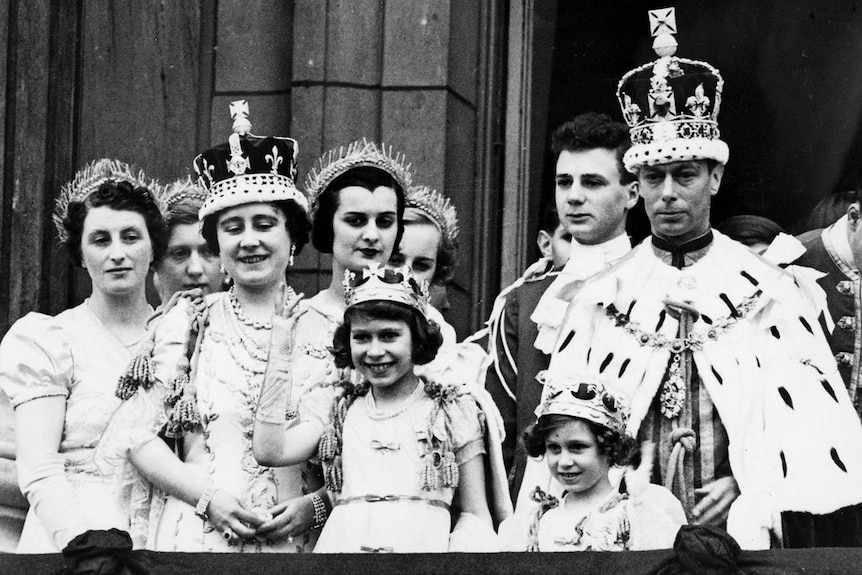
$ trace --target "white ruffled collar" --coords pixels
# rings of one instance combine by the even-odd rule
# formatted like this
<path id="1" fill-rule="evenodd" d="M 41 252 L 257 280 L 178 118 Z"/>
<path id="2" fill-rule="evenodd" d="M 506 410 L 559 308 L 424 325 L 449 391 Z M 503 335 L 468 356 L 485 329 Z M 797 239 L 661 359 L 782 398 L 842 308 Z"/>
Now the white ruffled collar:
<path id="1" fill-rule="evenodd" d="M 833 257 L 839 260 L 839 268 L 841 264 L 848 269 L 854 270 L 858 269 L 854 259 L 847 235 L 848 217 L 846 214 L 831 226 L 825 229 L 823 233 L 828 239 L 827 245 L 831 245 Z"/>
<path id="2" fill-rule="evenodd" d="M 573 240 L 571 245 L 569 260 L 542 296 L 531 316 L 531 320 L 537 324 L 539 333 L 534 345 L 538 349 L 549 355 L 554 344 L 575 284 L 584 280 L 618 261 L 632 249 L 629 237 L 624 233 L 604 243 L 593 245 L 585 245 Z"/>

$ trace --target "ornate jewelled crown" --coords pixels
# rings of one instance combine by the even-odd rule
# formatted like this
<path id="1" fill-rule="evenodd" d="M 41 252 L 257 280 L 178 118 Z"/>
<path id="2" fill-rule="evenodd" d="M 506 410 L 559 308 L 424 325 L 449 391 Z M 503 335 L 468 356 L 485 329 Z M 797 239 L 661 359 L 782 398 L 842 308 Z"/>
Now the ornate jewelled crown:
<path id="1" fill-rule="evenodd" d="M 412 183 L 412 174 L 403 154 L 395 153 L 392 148 L 382 144 L 378 147 L 374 142 L 363 139 L 351 143 L 346 148 L 341 147 L 336 150 L 330 150 L 319 159 L 318 165 L 309 172 L 306 181 L 306 189 L 311 205 L 311 217 L 316 212 L 319 204 L 319 197 L 336 178 L 354 168 L 361 167 L 374 167 L 389 173 L 399 184 L 406 194 Z"/>
<path id="2" fill-rule="evenodd" d="M 293 201 L 307 213 L 308 209 L 307 198 L 295 187 L 297 143 L 293 138 L 272 136 L 262 137 L 250 134 L 251 125 L 248 116 L 248 104 L 244 99 L 230 103 L 230 113 L 234 120 L 233 131 L 227 143 L 210 148 L 195 158 L 194 165 L 200 183 L 209 193 L 199 213 L 200 219 L 230 207 L 255 202 Z"/>
<path id="3" fill-rule="evenodd" d="M 673 36 L 676 31 L 675 13 L 673 7 L 649 11 L 651 32 L 655 39 L 653 47 L 659 57 L 656 61 L 643 65 L 625 74 L 618 84 L 617 97 L 625 120 L 629 126 L 633 146 L 626 152 L 623 161 L 627 170 L 634 173 L 639 167 L 687 160 L 712 159 L 725 164 L 729 156 L 728 146 L 721 140 L 717 120 L 721 99 L 723 80 L 718 70 L 707 63 L 674 56 L 677 44 Z"/>
<path id="4" fill-rule="evenodd" d="M 172 208 L 178 204 L 188 201 L 200 205 L 207 199 L 207 190 L 201 186 L 201 184 L 190 177 L 163 185 L 154 183 L 154 187 L 159 190 L 158 194 L 162 201 L 165 209 L 164 214 L 166 218 L 170 215 Z"/>
<path id="5" fill-rule="evenodd" d="M 603 383 L 592 377 L 566 373 L 551 374 L 548 370 L 543 370 L 535 378 L 545 386 L 542 395 L 542 400 L 535 411 L 536 417 L 553 414 L 570 416 L 590 421 L 620 433 L 624 433 L 628 416 L 626 402 L 622 396 L 612 391 Z"/>
<path id="6" fill-rule="evenodd" d="M 374 263 L 362 271 L 362 277 L 358 278 L 354 272 L 346 270 L 343 282 L 346 306 L 350 307 L 359 303 L 370 301 L 391 301 L 406 305 L 418 310 L 423 316 L 427 317 L 429 298 L 427 282 L 418 282 L 407 267 L 394 269 L 380 267 L 378 263 Z"/>
<path id="7" fill-rule="evenodd" d="M 451 242 L 455 241 L 459 232 L 456 209 L 449 199 L 442 194 L 426 186 L 415 186 L 408 189 L 405 201 L 406 210 L 414 209 L 423 213 L 437 226 L 443 236 Z"/>
<path id="8" fill-rule="evenodd" d="M 63 186 L 55 203 L 55 209 L 52 217 L 60 242 L 65 242 L 68 238 L 63 222 L 68 213 L 69 205 L 76 202 L 82 202 L 103 184 L 109 181 L 127 181 L 136 188 L 145 188 L 162 212 L 164 207 L 159 195 L 159 191 L 146 177 L 142 171 L 135 172 L 129 165 L 117 160 L 104 158 L 93 161 L 77 172 L 72 180 Z"/>

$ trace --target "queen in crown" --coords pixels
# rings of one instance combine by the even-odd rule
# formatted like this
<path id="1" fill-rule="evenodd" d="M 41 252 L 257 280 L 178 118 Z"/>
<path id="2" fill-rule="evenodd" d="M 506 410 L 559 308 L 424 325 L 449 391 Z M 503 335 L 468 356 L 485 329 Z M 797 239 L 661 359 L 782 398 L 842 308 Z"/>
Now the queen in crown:
<path id="1" fill-rule="evenodd" d="M 294 185 L 297 144 L 290 138 L 251 136 L 245 101 L 233 102 L 234 131 L 228 142 L 205 151 L 194 160 L 201 184 L 209 191 L 200 211 L 203 237 L 233 282 L 232 289 L 203 297 L 199 290 L 177 294 L 160 309 L 160 315 L 151 320 L 148 351 L 134 360 L 116 391 L 125 402 L 114 417 L 97 450 L 97 463 L 105 470 L 121 464 L 129 474 L 133 501 L 132 534 L 138 544 L 159 551 L 210 552 L 310 552 L 315 542 L 315 491 L 323 484 L 320 472 L 304 463 L 276 470 L 257 464 L 252 453 L 251 434 L 258 393 L 263 380 L 274 312 L 291 313 L 299 298 L 285 282 L 285 271 L 308 240 L 307 199 Z M 296 538 L 273 538 L 272 526 L 288 520 L 298 529 Z M 144 484 L 156 488 L 149 506 Z M 148 484 L 133 481 L 139 473 Z"/>
<path id="2" fill-rule="evenodd" d="M 428 318 L 427 284 L 419 285 L 406 269 L 390 270 L 371 265 L 359 277 L 347 270 L 345 282 L 346 311 L 331 343 L 337 368 L 352 368 L 359 378 L 337 382 L 338 394 L 307 393 L 300 402 L 301 424 L 285 431 L 277 423 L 284 393 L 276 380 L 267 379 L 261 396 L 254 436 L 255 457 L 272 466 L 302 461 L 316 452 L 324 466 L 326 485 L 335 507 L 324 528 L 315 552 L 444 552 L 450 550 L 492 550 L 497 547 L 485 491 L 483 420 L 479 406 L 462 386 L 446 386 L 418 376 L 414 368 L 432 361 L 443 341 L 438 325 Z M 450 539 L 450 510 L 456 497 L 460 514 Z"/>

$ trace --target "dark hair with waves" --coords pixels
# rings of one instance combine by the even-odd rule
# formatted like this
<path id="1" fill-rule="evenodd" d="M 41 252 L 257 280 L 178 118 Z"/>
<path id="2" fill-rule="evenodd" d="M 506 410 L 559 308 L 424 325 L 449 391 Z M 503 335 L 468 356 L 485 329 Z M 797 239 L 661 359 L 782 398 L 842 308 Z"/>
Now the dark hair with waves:
<path id="1" fill-rule="evenodd" d="M 340 368 L 353 367 L 350 344 L 350 334 L 351 324 L 355 319 L 401 321 L 406 323 L 410 330 L 412 342 L 412 360 L 415 365 L 423 365 L 433 361 L 443 341 L 439 326 L 432 320 L 425 319 L 418 310 L 404 304 L 386 300 L 377 300 L 358 303 L 346 310 L 343 323 L 337 327 L 334 334 L 332 351 L 336 366 Z"/>
<path id="2" fill-rule="evenodd" d="M 608 115 L 590 112 L 577 116 L 556 128 L 551 136 L 551 148 L 554 154 L 555 163 L 562 151 L 577 152 L 601 148 L 614 151 L 617 161 L 621 184 L 627 184 L 635 181 L 636 176 L 628 172 L 623 165 L 623 157 L 625 153 L 631 146 L 630 134 L 627 126 L 620 122 L 613 120 Z"/>
<path id="3" fill-rule="evenodd" d="M 548 414 L 540 417 L 537 422 L 529 426 L 522 434 L 522 440 L 527 453 L 532 457 L 543 457 L 546 450 L 546 439 L 554 430 L 574 420 L 584 421 L 590 428 L 596 440 L 599 453 L 608 456 L 609 462 L 613 465 L 626 465 L 638 451 L 637 443 L 631 436 L 617 432 L 588 420 L 566 415 L 556 414 Z"/>
<path id="4" fill-rule="evenodd" d="M 314 215 L 311 236 L 312 245 L 321 253 L 332 253 L 334 234 L 333 224 L 335 213 L 339 204 L 339 192 L 343 189 L 350 186 L 358 186 L 373 191 L 382 186 L 393 188 L 397 198 L 397 233 L 393 247 L 393 253 L 398 245 L 403 234 L 404 224 L 403 219 L 405 203 L 405 191 L 393 176 L 382 169 L 366 166 L 354 168 L 335 178 L 317 198 L 318 207 Z"/>
<path id="5" fill-rule="evenodd" d="M 91 208 L 106 207 L 119 211 L 131 211 L 141 214 L 145 221 L 153 252 L 153 264 L 159 263 L 167 250 L 168 236 L 167 227 L 160 211 L 151 194 L 147 188 L 134 186 L 130 182 L 123 180 L 115 181 L 111 180 L 102 184 L 82 201 L 71 202 L 62 223 L 67 235 L 64 244 L 75 266 L 82 267 L 82 256 L 81 247 L 84 222 Z"/>

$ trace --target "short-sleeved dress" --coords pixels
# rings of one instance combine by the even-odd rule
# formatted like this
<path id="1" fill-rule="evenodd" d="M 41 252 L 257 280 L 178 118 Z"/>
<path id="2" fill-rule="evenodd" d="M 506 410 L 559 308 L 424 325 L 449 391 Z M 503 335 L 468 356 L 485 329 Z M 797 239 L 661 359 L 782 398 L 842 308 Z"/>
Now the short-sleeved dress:
<path id="1" fill-rule="evenodd" d="M 32 312 L 14 324 L 0 344 L 0 385 L 14 407 L 35 399 L 57 396 L 66 398 L 65 420 L 59 451 L 66 472 L 60 476 L 47 478 L 53 484 L 46 499 L 29 493 L 30 506 L 18 547 L 21 553 L 57 552 L 73 537 L 89 529 L 129 528 L 128 511 L 124 505 L 123 486 L 117 474 L 101 475 L 92 462 L 93 451 L 111 415 L 120 403 L 114 393 L 117 381 L 134 355 L 135 345 L 128 347 L 107 330 L 85 302 L 54 317 Z"/>
<path id="2" fill-rule="evenodd" d="M 343 428 L 342 462 L 343 484 L 340 493 L 334 494 L 335 507 L 324 528 L 314 552 L 324 553 L 347 552 L 444 552 L 448 550 L 451 524 L 450 506 L 453 499 L 453 489 L 441 486 L 430 490 L 423 488 L 423 474 L 428 456 L 429 425 L 436 402 L 421 383 L 409 398 L 394 411 L 377 410 L 372 391 L 357 398 L 348 409 Z M 451 387 L 452 398 L 443 404 L 450 427 L 444 431 L 441 416 L 431 431 L 438 439 L 448 431 L 457 466 L 485 453 L 482 415 L 474 399 L 468 394 L 457 394 Z"/>
<path id="3" fill-rule="evenodd" d="M 197 473 L 210 484 L 235 496 L 245 507 L 262 513 L 278 503 L 304 495 L 323 485 L 319 471 L 305 464 L 274 468 L 260 466 L 254 458 L 251 443 L 255 411 L 268 357 L 269 331 L 253 335 L 250 327 L 241 323 L 227 293 L 207 295 L 203 307 L 206 311 L 195 320 L 203 324 L 203 332 L 193 358 L 192 380 L 186 384 L 194 386 L 196 393 L 192 397 L 201 420 L 192 431 L 182 434 L 183 458 L 191 473 Z M 152 440 L 167 426 L 171 410 L 167 398 L 184 394 L 176 383 L 176 376 L 189 352 L 190 326 L 195 313 L 188 300 L 180 299 L 155 328 L 152 357 L 156 385 L 146 390 L 139 389 L 120 409 L 100 448 L 100 458 L 107 462 L 127 454 L 128 450 Z M 172 496 L 157 493 L 150 508 L 147 547 L 159 551 L 208 552 L 311 552 L 318 533 L 312 530 L 301 537 L 276 542 L 244 541 L 231 546 L 213 526 L 195 515 L 194 507 Z"/>

